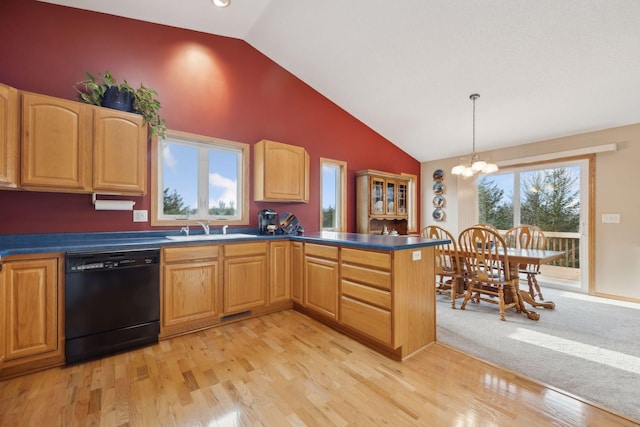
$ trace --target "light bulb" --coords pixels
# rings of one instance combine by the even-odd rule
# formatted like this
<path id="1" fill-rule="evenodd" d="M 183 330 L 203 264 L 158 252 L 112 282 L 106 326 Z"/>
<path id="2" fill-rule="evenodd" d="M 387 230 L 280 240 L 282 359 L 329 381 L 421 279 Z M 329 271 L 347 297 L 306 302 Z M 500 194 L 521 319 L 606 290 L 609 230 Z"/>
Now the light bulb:
<path id="1" fill-rule="evenodd" d="M 217 6 L 218 7 L 226 7 L 230 4 L 231 0 L 212 0 L 213 5 Z"/>

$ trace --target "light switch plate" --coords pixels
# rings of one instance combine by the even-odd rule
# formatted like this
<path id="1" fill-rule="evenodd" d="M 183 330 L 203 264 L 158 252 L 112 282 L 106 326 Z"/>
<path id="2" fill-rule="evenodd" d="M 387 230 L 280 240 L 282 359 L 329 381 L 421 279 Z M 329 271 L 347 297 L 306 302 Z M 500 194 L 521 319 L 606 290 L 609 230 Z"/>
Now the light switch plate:
<path id="1" fill-rule="evenodd" d="M 620 214 L 602 214 L 602 223 L 620 223 Z"/>
<path id="2" fill-rule="evenodd" d="M 133 210 L 133 222 L 147 222 L 148 220 L 148 211 L 146 210 Z"/>

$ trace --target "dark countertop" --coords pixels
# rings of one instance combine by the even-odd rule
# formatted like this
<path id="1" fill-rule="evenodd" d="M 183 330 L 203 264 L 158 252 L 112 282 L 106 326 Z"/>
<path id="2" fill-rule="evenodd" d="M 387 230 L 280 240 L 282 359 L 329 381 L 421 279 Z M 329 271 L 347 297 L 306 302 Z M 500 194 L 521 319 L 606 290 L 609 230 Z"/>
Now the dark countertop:
<path id="1" fill-rule="evenodd" d="M 74 233 L 28 234 L 0 235 L 0 261 L 4 258 L 11 255 L 29 254 L 53 252 L 72 252 L 126 250 L 156 248 L 164 246 L 207 243 L 216 244 L 262 240 L 268 240 L 289 239 L 302 242 L 333 244 L 367 249 L 390 250 L 399 250 L 437 245 L 449 242 L 423 238 L 415 236 L 370 235 L 366 234 L 329 232 L 310 232 L 303 235 L 257 235 L 257 229 L 230 229 L 228 235 L 219 240 L 198 240 L 188 241 L 167 239 L 168 235 L 179 236 L 175 230 L 149 231 Z M 251 234 L 256 235 L 251 237 L 233 237 L 233 233 Z"/>

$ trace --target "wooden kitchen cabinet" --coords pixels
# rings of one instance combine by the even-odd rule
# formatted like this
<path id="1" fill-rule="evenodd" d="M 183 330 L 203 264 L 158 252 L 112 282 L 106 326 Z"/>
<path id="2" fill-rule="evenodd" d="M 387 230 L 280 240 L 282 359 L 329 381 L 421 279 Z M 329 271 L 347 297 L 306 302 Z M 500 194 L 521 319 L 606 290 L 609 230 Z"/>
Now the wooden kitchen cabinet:
<path id="1" fill-rule="evenodd" d="M 93 112 L 94 122 L 93 145 L 93 192 L 112 192 L 141 195 L 146 193 L 147 165 L 147 130 L 141 115 L 105 108 L 94 108 Z"/>
<path id="2" fill-rule="evenodd" d="M 298 304 L 303 304 L 304 272 L 304 243 L 300 242 L 291 242 L 291 300 Z"/>
<path id="3" fill-rule="evenodd" d="M 316 313 L 334 320 L 338 320 L 339 277 L 338 248 L 334 246 L 305 243 L 304 268 L 304 307 Z"/>
<path id="4" fill-rule="evenodd" d="M 224 244 L 223 295 L 223 311 L 225 315 L 247 311 L 256 308 L 264 308 L 267 304 L 267 300 L 269 281 L 269 266 L 267 262 L 267 241 L 246 243 Z"/>
<path id="5" fill-rule="evenodd" d="M 368 234 L 381 234 L 386 226 L 389 232 L 396 230 L 399 234 L 407 234 L 408 230 L 409 203 L 408 196 L 409 181 L 401 176 L 384 172 L 369 170 L 356 172 L 356 211 L 357 232 Z"/>
<path id="6" fill-rule="evenodd" d="M 215 245 L 165 247 L 162 252 L 163 276 L 161 292 L 161 337 L 169 336 L 204 328 L 218 323 L 221 316 L 219 276 L 219 262 L 218 258 L 219 246 Z"/>
<path id="7" fill-rule="evenodd" d="M 92 106 L 43 95 L 22 92 L 22 124 L 21 187 L 34 190 L 51 191 L 91 192 L 91 178 L 92 122 L 91 118 Z"/>
<path id="8" fill-rule="evenodd" d="M 31 371 L 58 365 L 64 363 L 63 294 L 62 288 L 63 282 L 61 267 L 61 257 L 54 254 L 43 254 L 35 256 L 18 256 L 15 260 L 5 261 L 2 266 L 0 282 L 3 289 L 2 308 L 0 315 L 4 324 L 4 362 L 0 370 L 0 379 Z"/>
<path id="9" fill-rule="evenodd" d="M 287 240 L 275 241 L 269 243 L 270 270 L 269 297 L 269 305 L 281 301 L 286 301 L 290 299 L 291 289 L 291 242 Z"/>
<path id="10" fill-rule="evenodd" d="M 303 147 L 295 146 L 267 140 L 262 140 L 254 145 L 254 201 L 286 202 L 309 202 L 309 155 Z"/>
<path id="11" fill-rule="evenodd" d="M 0 187 L 8 187 L 13 188 L 17 187 L 18 181 L 19 130 L 20 120 L 20 100 L 18 90 L 6 85 L 0 84 Z"/>
<path id="12" fill-rule="evenodd" d="M 70 192 L 94 192 L 142 195 L 146 193 L 147 181 L 147 128 L 140 115 L 32 93 L 22 92 L 21 172 L 20 187 L 43 191 Z"/>
<path id="13" fill-rule="evenodd" d="M 393 341 L 392 325 L 391 270 L 392 261 L 390 253 L 367 251 L 357 249 L 343 248 L 341 259 L 341 296 L 340 300 L 341 314 L 341 323 L 352 327 L 364 334 L 387 345 L 392 345 Z"/>

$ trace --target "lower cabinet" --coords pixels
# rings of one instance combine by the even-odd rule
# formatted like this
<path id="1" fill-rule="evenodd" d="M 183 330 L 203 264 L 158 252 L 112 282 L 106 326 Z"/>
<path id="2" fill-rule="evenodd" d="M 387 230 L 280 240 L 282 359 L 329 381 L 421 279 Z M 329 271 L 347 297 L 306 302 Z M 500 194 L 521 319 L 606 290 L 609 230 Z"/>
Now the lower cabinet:
<path id="1" fill-rule="evenodd" d="M 391 277 L 391 253 L 385 253 L 343 248 L 341 256 L 341 322 L 356 329 L 366 335 L 387 345 L 393 345 L 392 318 Z"/>
<path id="2" fill-rule="evenodd" d="M 3 348 L 0 352 L 0 359 L 4 358 L 0 368 L 0 377 L 4 378 L 31 371 L 46 368 L 64 363 L 64 333 L 62 317 L 63 303 L 61 255 L 43 254 L 36 256 L 18 256 L 16 260 L 4 261 L 0 275 L 0 289 L 3 293 L 0 297 L 0 325 L 4 324 L 3 331 L 0 335 L 0 343 L 4 342 Z"/>
<path id="3" fill-rule="evenodd" d="M 305 308 L 323 316 L 337 320 L 338 316 L 338 293 L 339 277 L 338 248 L 334 246 L 321 245 L 305 243 L 304 268 L 304 297 L 303 304 Z"/>
<path id="4" fill-rule="evenodd" d="M 269 272 L 267 260 L 267 241 L 259 242 L 228 244 L 224 244 L 223 297 L 223 313 L 227 315 L 267 306 L 267 293 L 269 282 Z"/>
<path id="5" fill-rule="evenodd" d="M 168 336 L 210 326 L 218 322 L 221 315 L 218 257 L 219 246 L 211 245 L 201 246 L 167 247 L 163 249 L 163 279 L 161 297 L 161 337 Z"/>
<path id="6" fill-rule="evenodd" d="M 304 243 L 295 241 L 291 243 L 291 300 L 298 304 L 303 304 L 304 273 Z"/>
<path id="7" fill-rule="evenodd" d="M 269 304 L 290 300 L 291 290 L 291 242 L 287 240 L 269 242 L 270 269 L 269 298 Z"/>

